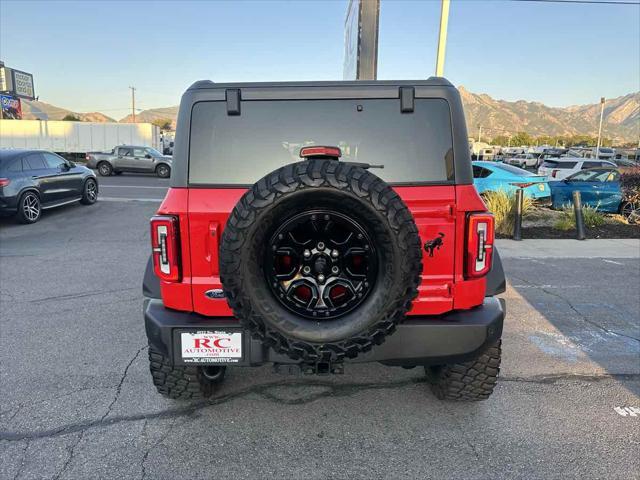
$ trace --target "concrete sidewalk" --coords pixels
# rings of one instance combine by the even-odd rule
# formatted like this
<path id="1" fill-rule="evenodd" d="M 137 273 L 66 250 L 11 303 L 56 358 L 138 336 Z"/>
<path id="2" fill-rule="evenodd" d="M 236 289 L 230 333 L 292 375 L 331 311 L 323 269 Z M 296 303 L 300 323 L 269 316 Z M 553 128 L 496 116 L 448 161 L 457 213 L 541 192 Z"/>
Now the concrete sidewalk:
<path id="1" fill-rule="evenodd" d="M 640 258 L 640 239 L 590 239 L 582 241 L 570 239 L 531 239 L 518 241 L 503 239 L 497 239 L 496 244 L 501 257 L 506 258 Z"/>

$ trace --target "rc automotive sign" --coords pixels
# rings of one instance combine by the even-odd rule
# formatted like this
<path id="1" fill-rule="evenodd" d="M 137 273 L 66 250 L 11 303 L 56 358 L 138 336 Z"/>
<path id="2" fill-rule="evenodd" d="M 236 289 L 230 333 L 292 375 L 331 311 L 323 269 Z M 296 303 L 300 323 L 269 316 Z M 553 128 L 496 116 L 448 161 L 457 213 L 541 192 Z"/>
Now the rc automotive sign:
<path id="1" fill-rule="evenodd" d="M 237 363 L 242 357 L 242 334 L 238 332 L 232 333 L 217 331 L 199 331 L 195 332 L 181 332 L 181 352 L 182 360 L 186 363 Z"/>

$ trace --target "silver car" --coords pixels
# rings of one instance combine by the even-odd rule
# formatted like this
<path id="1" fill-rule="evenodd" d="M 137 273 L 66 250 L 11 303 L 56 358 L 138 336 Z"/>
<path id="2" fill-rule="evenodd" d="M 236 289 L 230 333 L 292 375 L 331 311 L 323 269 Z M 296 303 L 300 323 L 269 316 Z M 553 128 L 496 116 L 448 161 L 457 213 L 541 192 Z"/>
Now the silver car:
<path id="1" fill-rule="evenodd" d="M 172 157 L 163 155 L 152 147 L 123 145 L 114 148 L 110 153 L 88 152 L 85 157 L 89 168 L 97 169 L 100 176 L 108 176 L 125 172 L 154 173 L 162 178 L 166 178 L 170 177 L 172 164 Z"/>

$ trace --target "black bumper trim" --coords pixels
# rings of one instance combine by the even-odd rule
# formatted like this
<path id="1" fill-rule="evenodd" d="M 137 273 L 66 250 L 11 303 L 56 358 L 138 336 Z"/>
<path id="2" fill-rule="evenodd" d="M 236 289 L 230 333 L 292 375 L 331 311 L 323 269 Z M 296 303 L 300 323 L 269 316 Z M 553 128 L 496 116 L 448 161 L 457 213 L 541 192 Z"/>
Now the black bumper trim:
<path id="1" fill-rule="evenodd" d="M 406 366 L 447 364 L 465 361 L 477 356 L 501 337 L 505 312 L 504 300 L 493 297 L 486 297 L 482 305 L 469 310 L 455 311 L 439 316 L 409 316 L 386 341 L 352 360 L 346 360 L 347 363 L 379 362 L 388 365 Z M 176 311 L 165 308 L 159 299 L 147 298 L 144 302 L 145 327 L 150 344 L 170 358 L 173 364 L 184 365 L 179 357 L 178 332 L 188 330 L 219 329 L 230 332 L 243 331 L 243 358 L 233 366 L 257 366 L 267 363 L 294 364 L 298 362 L 267 348 L 241 327 L 235 319 L 227 317 L 206 317 L 191 313 Z"/>

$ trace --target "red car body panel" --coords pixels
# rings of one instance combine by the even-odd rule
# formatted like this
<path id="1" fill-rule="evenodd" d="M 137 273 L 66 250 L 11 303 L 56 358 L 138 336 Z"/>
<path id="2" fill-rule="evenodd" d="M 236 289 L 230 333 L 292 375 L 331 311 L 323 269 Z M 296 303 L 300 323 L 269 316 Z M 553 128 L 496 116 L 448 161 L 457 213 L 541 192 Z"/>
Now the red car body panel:
<path id="1" fill-rule="evenodd" d="M 483 212 L 487 209 L 472 185 L 437 186 L 399 186 L 394 188 L 412 212 L 423 244 L 441 237 L 443 242 L 440 247 L 433 250 L 433 256 L 428 252 L 423 252 L 423 270 L 419 293 L 408 315 L 437 315 L 456 309 L 467 309 L 483 303 L 486 287 L 486 278 L 468 279 L 464 278 L 466 219 L 468 212 Z M 210 290 L 222 289 L 218 264 L 218 248 L 223 228 L 231 211 L 246 190 L 245 188 L 170 188 L 157 214 L 177 216 L 179 221 L 182 280 L 175 283 L 161 282 L 161 291 L 164 305 L 172 309 L 195 312 L 205 316 L 220 317 L 229 317 L 233 315 L 224 298 L 211 298 L 204 294 Z"/>

